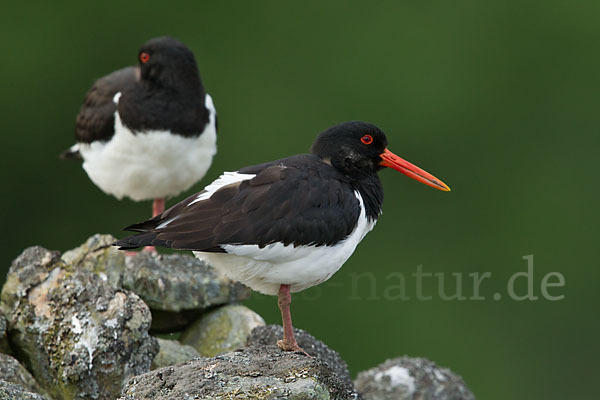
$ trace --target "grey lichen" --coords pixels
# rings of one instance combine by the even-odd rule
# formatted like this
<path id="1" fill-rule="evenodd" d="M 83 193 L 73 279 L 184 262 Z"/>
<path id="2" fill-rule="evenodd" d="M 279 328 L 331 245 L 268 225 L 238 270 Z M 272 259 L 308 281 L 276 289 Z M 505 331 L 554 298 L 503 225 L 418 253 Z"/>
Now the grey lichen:
<path id="1" fill-rule="evenodd" d="M 46 395 L 45 391 L 35 380 L 29 371 L 19 363 L 16 359 L 9 355 L 5 354 L 0 354 L 0 380 L 20 385 L 25 389 L 31 392 Z"/>
<path id="2" fill-rule="evenodd" d="M 153 312 L 153 331 L 170 332 L 186 327 L 204 311 L 212 307 L 242 300 L 250 296 L 250 289 L 243 285 L 232 281 L 220 275 L 210 266 L 189 254 L 180 253 L 167 255 L 154 252 L 142 251 L 132 255 L 127 255 L 112 245 L 116 239 L 110 235 L 95 234 L 80 246 L 65 253 L 62 258 L 65 263 L 93 272 L 115 289 L 126 289 L 138 294 Z"/>
<path id="3" fill-rule="evenodd" d="M 123 279 L 123 287 L 138 293 L 151 309 L 166 311 L 177 312 L 184 310 L 203 310 L 213 306 L 229 303 L 245 299 L 249 296 L 250 290 L 246 287 L 221 276 L 210 266 L 190 255 L 181 253 L 166 255 L 143 251 L 126 258 L 126 267 Z"/>
<path id="4" fill-rule="evenodd" d="M 277 346 L 264 346 L 262 347 L 249 347 L 233 352 L 223 354 L 212 358 L 196 359 L 177 366 L 159 369 L 132 379 L 123 390 L 121 400 L 162 400 L 178 398 L 186 399 L 293 399 L 298 400 L 357 399 L 358 395 L 329 368 L 314 358 L 295 353 L 281 351 Z"/>
<path id="5" fill-rule="evenodd" d="M 343 382 L 349 386 L 352 386 L 352 380 L 346 363 L 337 352 L 333 350 L 310 334 L 304 330 L 295 328 L 294 333 L 299 345 L 310 355 L 314 357 L 326 365 L 334 371 Z M 257 326 L 251 333 L 248 338 L 248 346 L 257 345 L 261 346 L 270 345 L 275 345 L 279 339 L 283 337 L 283 328 L 278 325 Z"/>
<path id="6" fill-rule="evenodd" d="M 0 353 L 4 353 L 9 354 L 11 353 L 10 345 L 9 344 L 7 334 L 7 322 L 5 317 L 0 308 Z"/>
<path id="7" fill-rule="evenodd" d="M 447 368 L 439 367 L 431 361 L 421 358 L 398 357 L 385 362 L 374 368 L 359 373 L 355 382 L 356 388 L 363 396 L 365 400 L 411 400 L 415 399 L 430 400 L 475 400 L 474 396 L 465 384 L 461 377 L 455 374 Z"/>
<path id="8" fill-rule="evenodd" d="M 26 250 L 14 261 L 2 292 L 2 298 L 8 322 L 11 345 L 17 356 L 23 362 L 52 397 L 67 399 L 86 397 L 102 399 L 112 399 L 119 393 L 121 384 L 131 377 L 149 370 L 151 362 L 158 350 L 157 341 L 148 335 L 151 319 L 150 311 L 137 295 L 123 290 L 116 290 L 90 270 L 66 263 L 56 252 L 50 252 L 38 246 Z"/>
<path id="9" fill-rule="evenodd" d="M 21 385 L 5 381 L 0 379 L 0 400 L 48 400 L 48 398 L 40 394 L 29 391 Z"/>
<path id="10" fill-rule="evenodd" d="M 116 240 L 113 236 L 105 234 L 95 234 L 86 240 L 86 242 L 74 249 L 65 252 L 62 256 L 64 262 L 79 269 L 86 269 L 96 274 L 104 281 L 114 288 L 122 288 L 122 282 L 125 269 L 125 252 L 119 250 L 111 244 Z"/>

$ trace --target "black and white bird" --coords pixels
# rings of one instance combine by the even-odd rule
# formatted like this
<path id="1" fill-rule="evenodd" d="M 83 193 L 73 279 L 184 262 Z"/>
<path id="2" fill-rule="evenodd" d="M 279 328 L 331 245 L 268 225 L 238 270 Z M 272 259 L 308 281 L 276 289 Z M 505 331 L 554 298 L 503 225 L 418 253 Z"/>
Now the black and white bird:
<path id="1" fill-rule="evenodd" d="M 352 254 L 358 244 L 373 227 L 382 211 L 383 189 L 377 172 L 385 167 L 390 167 L 416 180 L 443 191 L 451 190 L 442 181 L 390 152 L 385 134 L 373 124 L 362 122 L 347 122 L 329 128 L 318 136 L 311 149 L 312 154 L 302 154 L 225 173 L 202 191 L 188 198 L 148 221 L 132 225 L 124 229 L 140 233 L 118 240 L 115 244 L 124 250 L 149 245 L 194 251 L 196 256 L 207 261 L 229 278 L 243 283 L 255 290 L 268 295 L 278 295 L 285 336 L 277 344 L 284 350 L 302 351 L 294 338 L 289 307 L 291 300 L 290 292 L 297 292 L 323 282 L 330 278 Z"/>
<path id="2" fill-rule="evenodd" d="M 124 68 L 98 79 L 87 93 L 76 121 L 76 144 L 62 154 L 62 159 L 82 158 L 84 169 L 90 178 L 101 190 L 118 198 L 128 197 L 135 201 L 154 199 L 152 215 L 157 215 L 164 211 L 164 199 L 168 196 L 174 196 L 188 189 L 205 175 L 216 153 L 217 117 L 211 96 L 207 94 L 201 80 L 193 53 L 183 43 L 168 37 L 150 39 L 138 52 L 138 65 Z"/>

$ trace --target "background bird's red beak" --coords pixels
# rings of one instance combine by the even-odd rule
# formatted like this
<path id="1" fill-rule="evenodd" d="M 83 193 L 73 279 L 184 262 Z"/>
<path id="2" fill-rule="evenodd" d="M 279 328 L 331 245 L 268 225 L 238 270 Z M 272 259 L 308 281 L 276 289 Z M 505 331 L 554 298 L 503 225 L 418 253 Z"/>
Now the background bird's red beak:
<path id="1" fill-rule="evenodd" d="M 398 171 L 422 183 L 443 191 L 449 191 L 451 190 L 447 185 L 437 178 L 425 171 L 398 156 L 386 149 L 380 156 L 382 159 L 381 166 L 389 167 Z"/>

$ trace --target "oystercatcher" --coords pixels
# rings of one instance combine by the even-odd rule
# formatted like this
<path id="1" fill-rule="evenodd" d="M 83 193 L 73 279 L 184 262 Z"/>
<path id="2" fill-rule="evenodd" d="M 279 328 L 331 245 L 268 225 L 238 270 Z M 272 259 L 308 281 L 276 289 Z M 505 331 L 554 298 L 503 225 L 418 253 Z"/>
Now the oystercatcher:
<path id="1" fill-rule="evenodd" d="M 331 277 L 351 255 L 360 241 L 374 226 L 382 211 L 383 189 L 377 173 L 384 167 L 390 167 L 420 182 L 444 191 L 450 188 L 439 179 L 397 156 L 387 149 L 388 142 L 384 133 L 373 124 L 362 122 L 347 122 L 329 128 L 318 136 L 311 149 L 312 154 L 298 155 L 225 173 L 198 193 L 193 195 L 152 219 L 124 228 L 138 233 L 115 242 L 122 250 L 148 245 L 153 245 L 194 251 L 196 256 L 207 261 L 231 279 L 239 281 L 264 294 L 277 296 L 283 322 L 284 336 L 277 344 L 284 350 L 301 351 L 294 338 L 290 313 L 291 292 L 297 292 L 323 282 Z"/>
<path id="2" fill-rule="evenodd" d="M 170 37 L 159 37 L 147 41 L 138 52 L 138 65 L 124 68 L 98 79 L 87 93 L 76 121 L 76 144 L 60 156 L 65 159 L 82 158 L 84 169 L 90 178 L 101 190 L 118 198 L 128 197 L 135 201 L 154 199 L 153 206 L 153 216 L 163 213 L 165 196 L 174 196 L 188 189 L 205 175 L 216 152 L 217 121 L 216 112 L 211 96 L 207 94 L 201 80 L 193 53 L 182 43 Z"/>

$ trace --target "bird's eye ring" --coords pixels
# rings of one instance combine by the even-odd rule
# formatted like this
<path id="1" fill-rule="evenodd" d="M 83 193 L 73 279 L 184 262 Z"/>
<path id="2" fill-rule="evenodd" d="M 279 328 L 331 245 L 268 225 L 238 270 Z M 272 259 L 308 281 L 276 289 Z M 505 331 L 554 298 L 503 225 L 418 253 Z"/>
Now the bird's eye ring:
<path id="1" fill-rule="evenodd" d="M 142 63 L 147 63 L 150 59 L 150 55 L 146 52 L 141 52 L 139 58 Z"/>
<path id="2" fill-rule="evenodd" d="M 373 137 L 372 136 L 367 134 L 361 137 L 361 142 L 366 145 L 370 145 L 373 141 Z"/>

